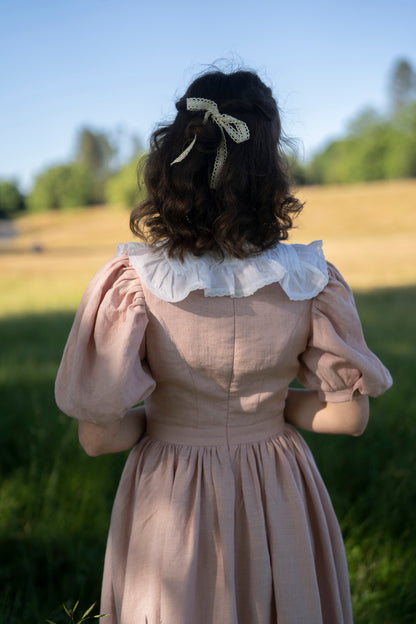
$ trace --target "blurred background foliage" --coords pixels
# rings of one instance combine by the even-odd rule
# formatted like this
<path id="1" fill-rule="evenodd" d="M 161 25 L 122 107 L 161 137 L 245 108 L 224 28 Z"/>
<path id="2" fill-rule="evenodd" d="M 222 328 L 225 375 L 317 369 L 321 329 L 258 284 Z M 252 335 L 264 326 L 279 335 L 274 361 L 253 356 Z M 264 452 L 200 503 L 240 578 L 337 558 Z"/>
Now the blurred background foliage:
<path id="1" fill-rule="evenodd" d="M 353 183 L 370 181 L 412 178 L 416 177 L 416 71 L 408 60 L 399 58 L 394 65 L 389 78 L 387 112 L 383 113 L 373 108 L 366 108 L 357 113 L 349 123 L 343 136 L 330 142 L 304 162 L 294 153 L 290 154 L 294 182 L 299 185 Z M 106 131 L 84 126 L 78 131 L 73 159 L 47 168 L 37 176 L 31 189 L 25 198 L 14 180 L 0 180 L 0 218 L 10 218 L 25 210 L 35 212 L 108 203 L 132 207 L 143 198 L 142 166 L 138 168 L 145 151 L 136 135 L 125 137 L 118 131 Z M 129 150 L 122 149 L 127 140 L 130 144 Z"/>
<path id="2" fill-rule="evenodd" d="M 355 115 L 349 124 L 343 137 L 332 141 L 316 154 L 304 165 L 295 160 L 295 181 L 300 184 L 329 184 L 362 182 L 380 180 L 411 178 L 416 177 L 416 73 L 409 61 L 402 59 L 397 61 L 390 76 L 389 85 L 387 113 L 383 114 L 372 108 L 366 108 Z"/>
<path id="3" fill-rule="evenodd" d="M 46 167 L 36 178 L 30 191 L 24 196 L 15 180 L 0 180 L 0 218 L 14 218 L 22 211 L 37 213 L 52 210 L 99 205 L 108 203 L 131 207 L 141 199 L 141 177 L 137 168 L 143 154 L 143 149 L 140 139 L 134 134 L 127 136 L 119 129 L 113 132 L 108 132 L 84 126 L 78 131 L 75 143 L 74 158 L 68 162 Z"/>

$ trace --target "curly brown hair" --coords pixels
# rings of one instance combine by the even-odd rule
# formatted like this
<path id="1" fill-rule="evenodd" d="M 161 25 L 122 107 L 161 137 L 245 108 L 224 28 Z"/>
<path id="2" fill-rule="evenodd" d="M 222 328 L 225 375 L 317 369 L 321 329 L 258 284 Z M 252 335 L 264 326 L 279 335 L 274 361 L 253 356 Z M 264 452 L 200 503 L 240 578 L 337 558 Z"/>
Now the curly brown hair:
<path id="1" fill-rule="evenodd" d="M 276 102 L 270 89 L 252 71 L 238 71 L 227 74 L 220 71 L 210 71 L 197 78 L 176 104 L 177 114 L 173 123 L 159 127 L 153 134 L 144 172 L 147 198 L 131 212 L 130 227 L 135 236 L 165 248 L 170 256 L 182 259 L 187 251 L 198 257 L 208 252 L 226 253 L 238 258 L 244 258 L 275 246 L 279 241 L 287 239 L 293 218 L 303 207 L 302 203 L 291 195 L 287 160 L 282 148 L 281 122 Z M 210 188 L 210 178 L 218 146 L 222 136 L 219 127 L 210 118 L 204 123 L 204 113 L 187 111 L 185 98 L 203 98 L 215 101 L 221 113 L 233 116 L 245 122 L 250 130 L 250 139 L 239 144 L 227 139 L 228 155 L 222 168 L 215 188 Z M 172 161 L 191 143 L 195 136 L 197 140 L 190 154 L 181 162 L 171 166 Z"/>

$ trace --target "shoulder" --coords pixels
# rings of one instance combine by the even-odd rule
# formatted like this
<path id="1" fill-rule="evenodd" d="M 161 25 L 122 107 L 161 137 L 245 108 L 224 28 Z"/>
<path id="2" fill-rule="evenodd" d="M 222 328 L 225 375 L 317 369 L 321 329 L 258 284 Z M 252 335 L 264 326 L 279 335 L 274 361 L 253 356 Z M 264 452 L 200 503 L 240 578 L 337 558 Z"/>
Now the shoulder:
<path id="1" fill-rule="evenodd" d="M 139 308 L 144 306 L 144 301 L 142 285 L 140 277 L 133 267 L 127 254 L 121 253 L 110 259 L 103 265 L 98 270 L 89 283 L 80 303 L 78 314 L 82 312 L 89 313 L 100 314 L 113 312 L 117 309 L 125 308 L 132 306 Z"/>
<path id="2" fill-rule="evenodd" d="M 315 297 L 314 301 L 315 307 L 322 307 L 329 306 L 336 309 L 337 306 L 355 308 L 355 302 L 353 293 L 348 283 L 336 266 L 327 260 L 326 262 L 328 278 L 327 283 L 320 293 Z"/>

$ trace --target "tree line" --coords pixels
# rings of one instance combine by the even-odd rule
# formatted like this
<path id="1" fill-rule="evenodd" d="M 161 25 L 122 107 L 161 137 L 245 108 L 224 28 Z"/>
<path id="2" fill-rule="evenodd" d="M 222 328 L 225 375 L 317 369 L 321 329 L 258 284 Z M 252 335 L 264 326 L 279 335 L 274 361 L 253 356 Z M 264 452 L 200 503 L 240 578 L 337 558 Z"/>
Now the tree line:
<path id="1" fill-rule="evenodd" d="M 329 184 L 363 182 L 377 180 L 411 178 L 416 177 L 416 73 L 409 61 L 402 59 L 395 63 L 390 76 L 388 93 L 389 99 L 387 110 L 384 114 L 373 108 L 367 108 L 359 112 L 348 125 L 344 136 L 329 143 L 304 165 L 294 159 L 294 179 L 299 184 Z"/>
<path id="2" fill-rule="evenodd" d="M 139 181 L 140 173 L 138 166 L 143 149 L 140 140 L 136 135 L 120 136 L 120 131 L 116 133 L 106 132 L 83 126 L 77 133 L 74 158 L 69 162 L 49 167 L 37 176 L 29 193 L 25 197 L 21 192 L 17 183 L 12 180 L 0 180 L 0 218 L 8 218 L 16 216 L 23 211 L 37 212 L 101 204 L 122 204 L 131 207 L 142 198 Z M 127 159 L 123 153 L 122 142 L 126 143 L 126 138 L 129 145 Z"/>
<path id="3" fill-rule="evenodd" d="M 368 108 L 359 112 L 349 124 L 343 137 L 331 142 L 304 164 L 294 157 L 290 157 L 294 182 L 299 185 L 310 184 L 333 184 L 416 177 L 416 73 L 409 60 L 401 59 L 394 64 L 390 77 L 388 93 L 389 101 L 387 113 L 382 113 L 373 108 Z M 80 129 L 77 135 L 74 159 L 68 163 L 49 167 L 36 178 L 33 187 L 26 197 L 20 192 L 17 182 L 0 179 L 0 218 L 13 217 L 23 210 L 38 211 L 106 203 L 121 204 L 131 207 L 143 197 L 143 190 L 139 157 L 143 151 L 137 136 L 130 136 L 130 156 L 122 162 L 120 138 L 111 133 L 99 131 L 86 127 Z"/>

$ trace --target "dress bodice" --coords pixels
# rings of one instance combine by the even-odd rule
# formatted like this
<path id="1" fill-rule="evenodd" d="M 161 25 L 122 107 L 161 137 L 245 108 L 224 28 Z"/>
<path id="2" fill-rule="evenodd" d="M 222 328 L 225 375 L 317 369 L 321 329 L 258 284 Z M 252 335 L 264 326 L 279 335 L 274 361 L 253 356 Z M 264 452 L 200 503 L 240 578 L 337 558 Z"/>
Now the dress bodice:
<path id="1" fill-rule="evenodd" d="M 266 437 L 283 426 L 283 409 L 289 383 L 296 377 L 299 364 L 297 356 L 305 350 L 308 336 L 311 301 L 290 301 L 279 284 L 271 284 L 248 297 L 237 299 L 228 297 L 206 298 L 201 291 L 194 291 L 184 300 L 174 304 L 161 300 L 144 287 L 148 319 L 146 334 L 147 360 L 156 388 L 146 401 L 148 429 L 172 437 L 172 441 L 183 440 L 184 436 L 189 436 L 193 443 L 204 443 L 214 437 L 216 442 L 250 441 Z"/>
<path id="2" fill-rule="evenodd" d="M 287 292 L 294 284 L 301 284 L 303 276 L 302 264 L 295 270 L 245 296 L 206 296 L 204 289 L 193 288 L 197 282 L 179 281 L 180 291 L 186 286 L 183 298 L 173 301 L 159 296 L 153 291 L 163 289 L 166 280 L 175 285 L 178 275 L 166 268 L 157 273 L 157 289 L 139 274 L 126 254 L 108 261 L 92 280 L 82 300 L 67 343 L 55 385 L 57 402 L 65 413 L 78 419 L 103 424 L 121 419 L 128 409 L 146 399 L 148 411 L 149 431 L 169 420 L 171 429 L 188 427 L 193 436 L 206 442 L 208 433 L 213 433 L 221 444 L 239 427 L 243 440 L 259 431 L 261 422 L 281 422 L 288 385 L 296 376 L 305 388 L 317 390 L 320 400 L 338 402 L 350 400 L 355 392 L 376 397 L 392 383 L 389 373 L 365 343 L 351 290 L 334 267 L 328 264 L 327 283 L 315 297 L 292 299 Z M 222 270 L 231 291 L 248 280 L 246 272 L 239 273 L 233 267 L 233 271 Z M 199 279 L 201 275 L 192 264 L 190 275 Z M 259 276 L 260 266 L 256 265 L 254 274 Z"/>

